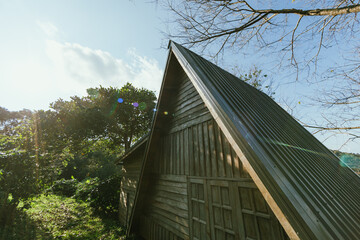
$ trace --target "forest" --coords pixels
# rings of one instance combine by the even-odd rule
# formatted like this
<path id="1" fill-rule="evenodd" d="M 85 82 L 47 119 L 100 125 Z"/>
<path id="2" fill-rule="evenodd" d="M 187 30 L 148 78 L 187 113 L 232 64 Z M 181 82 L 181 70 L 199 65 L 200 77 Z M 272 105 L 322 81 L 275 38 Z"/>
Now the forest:
<path id="1" fill-rule="evenodd" d="M 88 89 L 85 97 L 74 96 L 68 101 L 60 99 L 50 104 L 49 110 L 29 111 L 31 110 L 11 111 L 0 107 L 0 239 L 119 239 L 123 234 L 123 230 L 117 221 L 119 197 L 120 169 L 115 160 L 134 142 L 147 132 L 153 116 L 156 100 L 154 92 L 141 88 L 135 88 L 129 82 L 120 89 L 103 87 Z"/>

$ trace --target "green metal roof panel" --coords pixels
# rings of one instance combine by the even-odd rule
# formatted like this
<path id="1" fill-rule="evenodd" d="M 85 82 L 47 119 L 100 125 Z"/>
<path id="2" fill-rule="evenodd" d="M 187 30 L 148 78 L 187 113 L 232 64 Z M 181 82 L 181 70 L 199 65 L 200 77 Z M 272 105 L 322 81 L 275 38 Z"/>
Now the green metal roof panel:
<path id="1" fill-rule="evenodd" d="M 270 97 L 229 73 L 180 45 L 173 42 L 169 45 L 184 68 L 193 75 L 192 81 L 196 81 L 219 116 L 261 180 L 290 222 L 301 239 L 358 239 L 360 235 L 360 177 L 347 167 L 329 150 L 313 136 L 274 101 Z"/>

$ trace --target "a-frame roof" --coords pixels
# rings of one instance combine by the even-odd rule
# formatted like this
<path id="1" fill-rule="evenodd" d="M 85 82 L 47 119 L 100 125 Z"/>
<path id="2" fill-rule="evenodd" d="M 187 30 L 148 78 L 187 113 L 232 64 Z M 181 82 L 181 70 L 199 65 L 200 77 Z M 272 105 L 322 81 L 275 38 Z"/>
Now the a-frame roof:
<path id="1" fill-rule="evenodd" d="M 163 99 L 167 94 L 166 81 L 171 81 L 168 73 L 174 60 L 178 61 L 188 76 L 215 120 L 225 135 L 267 202 L 291 239 L 357 239 L 360 235 L 360 178 L 349 168 L 344 166 L 339 159 L 269 97 L 236 77 L 175 42 L 171 42 L 167 64 L 160 93 L 158 105 L 161 109 Z M 158 136 L 157 132 L 165 120 L 158 113 L 155 117 L 150 135 L 138 185 L 131 221 L 135 220 L 139 196 L 142 191 L 142 177 L 146 169 L 147 160 L 155 149 L 151 143 L 157 141 Z"/>

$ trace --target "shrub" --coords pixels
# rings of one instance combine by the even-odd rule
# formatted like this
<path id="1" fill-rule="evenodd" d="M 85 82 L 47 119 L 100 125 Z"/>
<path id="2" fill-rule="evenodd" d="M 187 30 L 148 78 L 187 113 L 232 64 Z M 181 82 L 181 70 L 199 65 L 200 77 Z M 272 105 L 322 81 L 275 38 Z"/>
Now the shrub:
<path id="1" fill-rule="evenodd" d="M 91 191 L 90 198 L 90 205 L 95 211 L 98 214 L 116 219 L 117 217 L 119 202 L 120 186 L 119 188 L 120 180 L 120 176 L 114 175 L 109 177 L 109 178 L 105 180 L 100 182 L 96 188 Z"/>
<path id="2" fill-rule="evenodd" d="M 62 180 L 55 181 L 53 185 L 49 190 L 51 192 L 57 195 L 69 197 L 74 196 L 76 192 L 77 188 L 78 181 L 75 179 L 68 179 L 70 180 L 60 179 Z"/>
<path id="3" fill-rule="evenodd" d="M 88 178 L 78 183 L 76 187 L 77 187 L 76 191 L 75 196 L 76 199 L 85 201 L 89 201 L 91 200 L 90 195 L 91 197 L 91 192 L 99 186 L 99 178 Z"/>

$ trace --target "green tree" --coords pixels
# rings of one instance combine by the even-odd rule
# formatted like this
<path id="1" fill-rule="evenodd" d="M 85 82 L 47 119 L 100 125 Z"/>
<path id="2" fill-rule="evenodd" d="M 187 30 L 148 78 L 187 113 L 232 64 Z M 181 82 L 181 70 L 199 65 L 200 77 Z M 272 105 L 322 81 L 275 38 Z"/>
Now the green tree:
<path id="1" fill-rule="evenodd" d="M 274 98 L 275 92 L 273 85 L 273 81 L 268 79 L 268 75 L 262 73 L 262 70 L 255 66 L 254 67 L 247 72 L 247 73 L 243 74 L 243 71 L 240 70 L 239 67 L 233 67 L 232 72 L 242 80 L 246 82 L 261 91 L 265 93 L 272 98 Z"/>
<path id="2" fill-rule="evenodd" d="M 136 88 L 129 83 L 128 83 L 120 89 L 112 88 L 104 88 L 102 87 L 88 90 L 89 95 L 88 99 L 92 100 L 97 108 L 101 111 L 106 123 L 105 128 L 106 136 L 110 138 L 114 144 L 118 144 L 123 145 L 126 151 L 130 147 L 131 143 L 138 139 L 148 132 L 154 111 L 156 96 L 153 92 L 143 88 Z"/>
<path id="3" fill-rule="evenodd" d="M 154 111 L 156 97 L 154 93 L 146 89 L 133 87 L 130 83 L 124 85 L 121 89 L 100 87 L 87 90 L 88 96 L 80 98 L 76 96 L 72 97 L 70 101 L 65 101 L 60 99 L 51 104 L 51 110 L 38 112 L 41 131 L 40 138 L 44 145 L 43 151 L 50 155 L 52 159 L 57 159 L 54 168 L 63 166 L 60 176 L 68 179 L 72 176 L 80 180 L 86 177 L 100 177 L 105 175 L 105 169 L 112 170 L 117 169 L 113 162 L 114 158 L 123 151 L 129 148 L 131 144 L 146 133 L 149 129 Z M 114 171 L 110 171 L 107 175 L 111 175 Z"/>
<path id="4" fill-rule="evenodd" d="M 27 110 L 12 112 L 0 107 L 0 226 L 7 224 L 11 224 L 13 219 L 15 210 L 21 199 L 25 199 L 37 192 L 37 178 L 38 174 L 37 149 L 35 142 L 33 121 L 31 112 Z"/>

